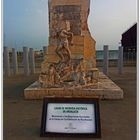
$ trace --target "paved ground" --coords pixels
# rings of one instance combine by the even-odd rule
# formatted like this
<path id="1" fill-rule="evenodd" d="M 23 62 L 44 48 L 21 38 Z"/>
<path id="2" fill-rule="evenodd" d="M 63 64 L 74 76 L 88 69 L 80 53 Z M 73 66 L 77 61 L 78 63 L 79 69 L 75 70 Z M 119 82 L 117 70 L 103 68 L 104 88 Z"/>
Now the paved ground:
<path id="1" fill-rule="evenodd" d="M 4 99 L 3 101 L 4 111 L 3 117 L 4 127 L 4 140 L 39 140 L 43 139 L 48 140 L 59 140 L 82 139 L 80 138 L 39 138 L 40 132 L 40 125 L 42 109 L 42 101 L 30 101 L 24 100 L 23 92 L 24 88 L 25 88 L 33 82 L 39 78 L 37 74 L 33 76 L 27 77 L 21 75 L 4 79 L 4 91 L 3 95 Z M 124 100 L 110 101 L 106 100 L 100 102 L 101 119 L 102 131 L 102 138 L 99 140 L 136 140 L 136 67 L 124 67 L 124 75 L 118 75 L 115 67 L 110 68 L 109 77 L 124 90 L 125 95 Z M 81 138 L 85 140 L 89 138 Z"/>

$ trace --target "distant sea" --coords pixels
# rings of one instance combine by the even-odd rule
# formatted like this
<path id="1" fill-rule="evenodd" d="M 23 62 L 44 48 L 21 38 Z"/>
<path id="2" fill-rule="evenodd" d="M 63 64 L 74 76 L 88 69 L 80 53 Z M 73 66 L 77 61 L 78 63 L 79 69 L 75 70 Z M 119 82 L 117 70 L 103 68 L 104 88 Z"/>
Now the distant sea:
<path id="1" fill-rule="evenodd" d="M 118 59 L 118 50 L 109 50 L 109 59 Z M 96 59 L 103 59 L 103 50 L 97 50 L 96 53 Z"/>

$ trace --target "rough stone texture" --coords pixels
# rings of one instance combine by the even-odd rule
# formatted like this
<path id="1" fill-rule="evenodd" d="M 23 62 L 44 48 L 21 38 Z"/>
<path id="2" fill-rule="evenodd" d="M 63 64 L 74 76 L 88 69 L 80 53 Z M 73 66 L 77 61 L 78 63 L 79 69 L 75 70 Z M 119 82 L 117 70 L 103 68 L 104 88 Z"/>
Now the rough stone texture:
<path id="1" fill-rule="evenodd" d="M 102 73 L 100 71 L 98 84 L 93 85 L 85 87 L 80 87 L 82 86 L 76 87 L 72 87 L 68 88 L 62 87 L 64 88 L 42 88 L 40 87 L 38 82 L 37 81 L 24 90 L 24 93 L 25 99 L 42 99 L 47 96 L 62 97 L 93 97 L 97 96 L 101 99 L 123 99 L 123 90 L 119 87 L 112 81 L 106 76 Z"/>
<path id="2" fill-rule="evenodd" d="M 87 69 L 96 68 L 96 55 L 95 46 L 96 42 L 95 41 L 92 37 L 89 31 L 88 24 L 87 22 L 90 9 L 90 0 L 49 0 L 48 5 L 49 3 L 49 45 L 46 52 L 46 55 L 42 64 L 42 67 L 41 72 L 45 72 L 48 67 L 50 63 L 58 63 L 60 60 L 55 51 L 58 44 L 58 41 L 56 37 L 55 37 L 57 32 L 62 28 L 64 28 L 69 25 L 70 30 L 73 34 L 73 46 L 68 46 L 70 47 L 71 55 L 72 53 L 71 59 L 79 59 L 84 58 L 87 63 Z M 66 22 L 68 23 L 70 24 L 66 24 Z"/>
<path id="3" fill-rule="evenodd" d="M 96 66 L 96 53 L 95 46 L 96 42 L 91 36 L 89 30 L 87 21 L 90 9 L 90 0 L 49 0 L 49 45 L 47 49 L 44 61 L 41 66 L 41 72 L 39 78 L 39 80 L 24 90 L 25 99 L 42 99 L 46 96 L 50 96 L 73 97 L 93 97 L 97 96 L 102 99 L 123 99 L 123 91 L 113 82 L 107 77 L 101 73 L 99 76 L 99 72 Z M 63 53 L 61 57 L 60 52 Z"/>

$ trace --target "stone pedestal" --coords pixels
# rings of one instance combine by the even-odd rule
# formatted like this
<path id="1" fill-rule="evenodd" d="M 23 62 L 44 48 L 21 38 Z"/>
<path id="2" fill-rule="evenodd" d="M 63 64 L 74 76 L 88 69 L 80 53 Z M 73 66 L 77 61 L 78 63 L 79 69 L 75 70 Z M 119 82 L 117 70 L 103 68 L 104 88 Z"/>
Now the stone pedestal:
<path id="1" fill-rule="evenodd" d="M 49 8 L 49 45 L 46 52 L 43 62 L 41 66 L 41 70 L 39 80 L 24 90 L 25 99 L 42 99 L 46 96 L 51 96 L 58 97 L 56 96 L 67 97 L 93 97 L 97 96 L 102 99 L 123 99 L 123 91 L 114 83 L 107 77 L 101 73 L 99 74 L 98 70 L 96 67 L 96 50 L 95 48 L 96 42 L 90 33 L 87 22 L 90 9 L 90 0 L 48 0 Z"/>
<path id="2" fill-rule="evenodd" d="M 106 76 L 102 73 L 100 71 L 99 76 L 98 83 L 97 83 L 94 85 L 89 85 L 84 87 L 80 86 L 69 87 L 57 88 L 41 88 L 39 82 L 37 81 L 24 90 L 24 93 L 25 99 L 42 99 L 47 96 L 52 97 L 86 97 L 99 97 L 101 99 L 123 99 L 123 90 L 119 87 L 112 81 Z"/>

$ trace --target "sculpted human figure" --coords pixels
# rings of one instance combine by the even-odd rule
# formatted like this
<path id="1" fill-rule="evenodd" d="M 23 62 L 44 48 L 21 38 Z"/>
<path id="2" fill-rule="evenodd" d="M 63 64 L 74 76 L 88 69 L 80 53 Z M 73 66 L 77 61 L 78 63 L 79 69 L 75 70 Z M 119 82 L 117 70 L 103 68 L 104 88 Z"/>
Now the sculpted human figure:
<path id="1" fill-rule="evenodd" d="M 69 31 L 68 31 L 65 29 L 61 29 L 61 30 L 58 34 L 59 43 L 57 47 L 56 52 L 61 59 L 61 62 L 70 61 L 71 57 L 71 52 L 69 48 L 70 44 L 71 46 L 72 44 L 73 33 Z M 65 60 L 65 54 L 68 58 L 68 60 Z"/>
<path id="2" fill-rule="evenodd" d="M 47 74 L 42 72 L 39 77 L 39 80 L 41 87 L 45 87 L 45 86 L 47 82 L 46 79 L 47 81 Z"/>
<path id="3" fill-rule="evenodd" d="M 77 80 L 76 78 L 77 83 L 86 84 L 86 82 L 85 75 L 86 77 L 85 73 L 86 75 L 85 66 L 85 62 L 83 58 L 82 60 L 81 58 L 80 63 L 77 67 L 76 70 L 77 76 Z"/>
<path id="4" fill-rule="evenodd" d="M 62 81 L 70 79 L 70 76 L 73 70 L 73 66 L 72 65 L 68 65 L 70 66 L 67 66 L 62 69 L 62 73 L 61 80 Z"/>
<path id="5" fill-rule="evenodd" d="M 48 76 L 48 84 L 50 85 L 54 85 L 59 83 L 60 81 L 60 77 L 56 70 L 55 66 L 52 64 L 49 66 L 48 74 L 49 78 Z"/>

